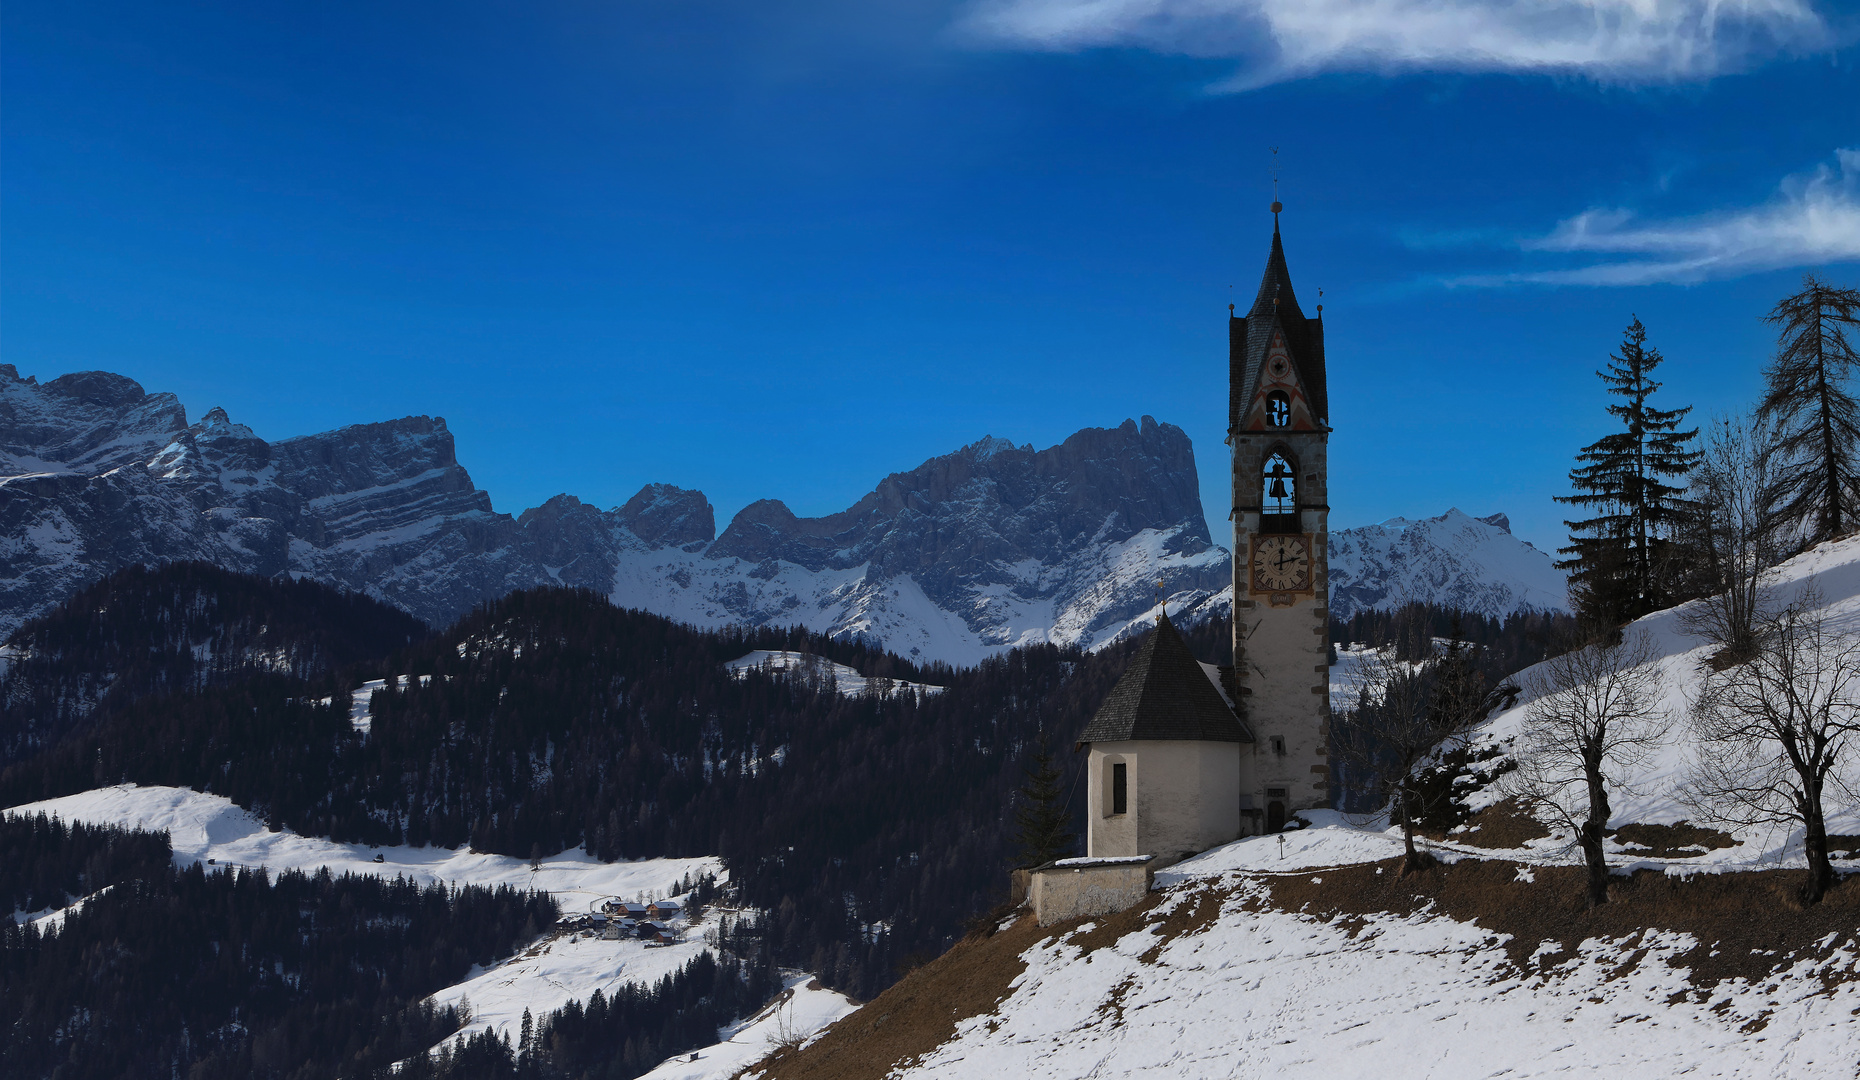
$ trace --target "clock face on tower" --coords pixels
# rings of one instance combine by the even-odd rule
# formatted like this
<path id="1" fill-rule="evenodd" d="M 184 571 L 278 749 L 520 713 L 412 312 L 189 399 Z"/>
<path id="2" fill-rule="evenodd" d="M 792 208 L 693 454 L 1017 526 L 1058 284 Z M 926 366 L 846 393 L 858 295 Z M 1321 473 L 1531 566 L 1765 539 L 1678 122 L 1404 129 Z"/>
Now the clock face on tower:
<path id="1" fill-rule="evenodd" d="M 1254 592 L 1286 592 L 1307 590 L 1311 584 L 1311 565 L 1308 537 L 1301 535 L 1271 535 L 1256 539 L 1253 545 L 1252 566 L 1252 583 Z"/>

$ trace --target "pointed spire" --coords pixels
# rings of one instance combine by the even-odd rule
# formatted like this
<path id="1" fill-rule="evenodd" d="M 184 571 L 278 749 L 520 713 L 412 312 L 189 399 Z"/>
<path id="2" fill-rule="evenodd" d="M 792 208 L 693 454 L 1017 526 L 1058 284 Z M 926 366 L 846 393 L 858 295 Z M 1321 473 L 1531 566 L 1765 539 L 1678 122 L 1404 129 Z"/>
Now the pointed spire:
<path id="1" fill-rule="evenodd" d="M 1275 225 L 1269 255 L 1258 294 L 1249 315 L 1290 314 L 1297 306 L 1284 253 L 1282 242 L 1277 223 L 1277 209 L 1280 205 L 1275 203 Z"/>
<path id="2" fill-rule="evenodd" d="M 1282 334 L 1315 419 L 1327 423 L 1328 403 L 1325 386 L 1323 325 L 1320 319 L 1308 319 L 1299 304 L 1291 281 L 1279 224 L 1283 204 L 1273 200 L 1274 226 L 1268 257 L 1256 299 L 1244 318 L 1230 317 L 1230 429 L 1237 430 L 1252 407 L 1270 344 Z"/>

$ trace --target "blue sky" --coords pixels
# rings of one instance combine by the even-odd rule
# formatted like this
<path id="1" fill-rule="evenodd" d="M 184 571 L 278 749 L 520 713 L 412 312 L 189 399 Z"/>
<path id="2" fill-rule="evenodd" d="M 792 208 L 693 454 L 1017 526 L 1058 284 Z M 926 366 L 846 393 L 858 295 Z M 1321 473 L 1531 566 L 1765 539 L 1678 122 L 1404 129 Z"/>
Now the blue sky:
<path id="1" fill-rule="evenodd" d="M 1860 11 L 1823 0 L 1036 0 L 765 3 L 281 5 L 11 4 L 0 29 L 0 358 L 41 377 L 101 367 L 178 394 L 194 418 L 216 404 L 269 439 L 414 413 L 445 416 L 472 477 L 509 513 L 564 491 L 608 507 L 653 480 L 704 489 L 725 519 L 755 497 L 780 497 L 802 515 L 843 509 L 886 475 L 989 434 L 1046 447 L 1078 429 L 1150 413 L 1195 439 L 1207 506 L 1223 539 L 1226 304 L 1251 299 L 1270 239 L 1269 147 L 1279 147 L 1287 256 L 1306 305 L 1324 288 L 1332 395 L 1334 527 L 1444 511 L 1503 512 L 1539 547 L 1564 542 L 1558 494 L 1576 449 L 1605 430 L 1596 371 L 1634 314 L 1666 356 L 1664 402 L 1712 414 L 1748 405 L 1772 340 L 1759 317 L 1809 270 L 1860 286 Z"/>

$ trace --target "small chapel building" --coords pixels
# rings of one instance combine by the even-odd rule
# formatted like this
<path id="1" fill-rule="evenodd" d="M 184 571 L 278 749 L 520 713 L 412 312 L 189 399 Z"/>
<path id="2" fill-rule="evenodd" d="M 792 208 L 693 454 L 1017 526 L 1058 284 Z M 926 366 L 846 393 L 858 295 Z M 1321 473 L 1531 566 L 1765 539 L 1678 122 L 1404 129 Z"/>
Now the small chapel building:
<path id="1" fill-rule="evenodd" d="M 1259 292 L 1244 316 L 1229 308 L 1229 432 L 1233 498 L 1233 667 L 1218 669 L 1197 662 L 1165 613 L 1080 738 L 1079 749 L 1089 748 L 1087 854 L 1034 869 L 1027 894 L 1042 925 L 1074 916 L 1109 913 L 1139 902 L 1155 869 L 1244 836 L 1278 832 L 1297 811 L 1330 805 L 1327 482 L 1328 406 L 1321 304 L 1305 317 L 1293 290 L 1279 230 L 1280 203 L 1274 201 L 1271 245 Z"/>
<path id="2" fill-rule="evenodd" d="M 1143 856 L 1160 867 L 1242 835 L 1241 779 L 1254 739 L 1164 613 L 1081 737 L 1078 746 L 1089 749 L 1087 851 L 1091 857 Z"/>

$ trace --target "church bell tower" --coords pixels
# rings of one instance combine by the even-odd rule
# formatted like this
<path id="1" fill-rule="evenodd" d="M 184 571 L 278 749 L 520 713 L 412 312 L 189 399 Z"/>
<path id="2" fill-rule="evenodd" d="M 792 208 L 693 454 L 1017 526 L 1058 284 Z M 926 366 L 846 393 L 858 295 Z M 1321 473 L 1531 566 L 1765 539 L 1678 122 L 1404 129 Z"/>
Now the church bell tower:
<path id="1" fill-rule="evenodd" d="M 1322 317 L 1306 318 L 1295 297 L 1279 234 L 1280 203 L 1275 200 L 1272 244 L 1258 295 L 1244 316 L 1230 311 L 1230 419 L 1228 437 L 1233 466 L 1234 642 L 1236 705 L 1254 736 L 1251 767 L 1243 770 L 1241 805 L 1252 831 L 1275 832 L 1295 810 L 1330 806 L 1328 746 L 1329 702 L 1327 555 L 1327 462 L 1328 419 Z"/>

